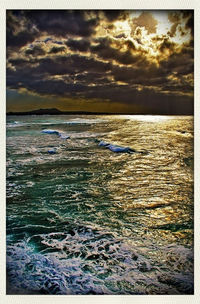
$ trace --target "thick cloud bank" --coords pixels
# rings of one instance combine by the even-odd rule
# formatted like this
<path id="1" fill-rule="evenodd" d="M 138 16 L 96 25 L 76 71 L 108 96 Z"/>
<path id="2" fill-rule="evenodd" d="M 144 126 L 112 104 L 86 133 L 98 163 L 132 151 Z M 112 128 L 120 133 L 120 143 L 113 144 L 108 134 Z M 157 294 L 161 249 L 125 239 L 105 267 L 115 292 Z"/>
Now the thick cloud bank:
<path id="1" fill-rule="evenodd" d="M 102 103 L 102 111 L 107 111 L 107 106 L 115 113 L 114 105 L 119 104 L 132 112 L 142 113 L 179 114 L 193 114 L 193 76 L 194 72 L 193 53 L 193 11 L 187 11 L 139 11 L 65 11 L 61 10 L 43 11 L 7 11 L 7 89 L 30 95 L 36 95 L 47 99 L 53 97 L 62 98 L 64 105 L 68 108 L 67 100 L 72 100 L 78 109 L 79 101 L 93 101 Z M 87 102 L 85 102 L 85 110 L 87 110 Z"/>

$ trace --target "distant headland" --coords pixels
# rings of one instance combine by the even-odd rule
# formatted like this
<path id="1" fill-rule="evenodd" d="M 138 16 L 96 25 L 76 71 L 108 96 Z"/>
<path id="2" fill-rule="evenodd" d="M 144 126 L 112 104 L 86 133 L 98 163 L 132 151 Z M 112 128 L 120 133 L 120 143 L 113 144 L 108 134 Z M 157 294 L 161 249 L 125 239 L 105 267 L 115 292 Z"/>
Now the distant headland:
<path id="1" fill-rule="evenodd" d="M 48 109 L 40 109 L 29 111 L 11 112 L 7 112 L 6 115 L 77 115 L 75 114 L 82 115 L 92 115 L 103 114 L 101 115 L 110 114 L 114 114 L 112 113 L 101 113 L 97 112 L 79 111 L 61 111 L 55 108 L 52 108 Z"/>
<path id="2" fill-rule="evenodd" d="M 158 111 L 159 112 L 151 113 L 145 113 L 137 112 L 139 113 L 133 112 L 135 113 L 127 112 L 128 113 L 122 112 L 99 112 L 91 111 L 93 112 L 85 111 L 62 111 L 56 108 L 50 108 L 46 109 L 38 109 L 30 111 L 23 111 L 15 112 L 11 111 L 6 113 L 6 115 L 193 115 L 193 113 L 162 113 Z"/>

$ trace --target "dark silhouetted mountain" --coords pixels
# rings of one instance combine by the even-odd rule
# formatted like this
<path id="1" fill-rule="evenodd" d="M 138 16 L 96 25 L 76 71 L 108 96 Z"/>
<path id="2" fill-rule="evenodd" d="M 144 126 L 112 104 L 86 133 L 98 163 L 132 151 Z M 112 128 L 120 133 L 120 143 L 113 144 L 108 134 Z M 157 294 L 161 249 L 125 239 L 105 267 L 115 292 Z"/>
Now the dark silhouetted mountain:
<path id="1" fill-rule="evenodd" d="M 185 113 L 184 111 L 180 111 L 179 113 L 175 113 L 155 111 L 151 113 L 133 112 L 135 113 L 129 112 L 125 113 L 121 112 L 122 113 L 118 112 L 98 112 L 92 111 L 94 112 L 82 111 L 61 111 L 55 108 L 52 108 L 48 109 L 40 109 L 24 112 L 7 112 L 7 115 L 193 115 L 193 112 L 189 113 Z"/>
<path id="2" fill-rule="evenodd" d="M 24 112 L 7 112 L 7 115 L 74 115 L 78 114 L 79 115 L 83 114 L 87 115 L 98 114 L 110 114 L 112 113 L 108 113 L 102 112 L 103 113 L 97 112 L 79 111 L 61 111 L 55 108 L 52 108 L 48 109 L 40 109 Z"/>
<path id="3" fill-rule="evenodd" d="M 7 115 L 48 115 L 46 114 L 51 115 L 57 115 L 62 114 L 62 111 L 59 110 L 55 108 L 51 108 L 49 109 L 40 109 L 24 112 L 8 112 Z"/>

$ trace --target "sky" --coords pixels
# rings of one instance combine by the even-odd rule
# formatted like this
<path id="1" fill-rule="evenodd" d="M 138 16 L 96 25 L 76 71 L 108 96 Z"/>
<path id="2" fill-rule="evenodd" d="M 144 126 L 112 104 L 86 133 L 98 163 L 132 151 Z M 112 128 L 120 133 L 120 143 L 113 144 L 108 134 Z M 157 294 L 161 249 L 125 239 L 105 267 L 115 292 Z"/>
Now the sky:
<path id="1" fill-rule="evenodd" d="M 19 10 L 13 11 L 7 10 L 6 39 L 7 43 L 6 52 L 7 70 L 6 74 L 7 84 L 7 96 L 6 101 L 7 111 L 28 111 L 36 109 L 56 108 L 63 111 L 78 111 L 143 114 L 193 114 L 194 102 L 194 38 L 193 11 L 178 11 L 166 10 L 162 11 L 116 10 Z"/>

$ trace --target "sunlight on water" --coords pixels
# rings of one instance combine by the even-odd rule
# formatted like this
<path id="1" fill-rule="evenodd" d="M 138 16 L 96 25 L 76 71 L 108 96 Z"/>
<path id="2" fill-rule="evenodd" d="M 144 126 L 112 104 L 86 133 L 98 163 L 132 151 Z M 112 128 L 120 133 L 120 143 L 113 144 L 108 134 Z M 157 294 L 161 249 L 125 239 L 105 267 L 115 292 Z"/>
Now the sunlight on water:
<path id="1" fill-rule="evenodd" d="M 107 116 L 8 116 L 7 124 L 7 294 L 193 294 L 193 288 L 193 117 L 111 115 Z M 130 148 L 129 153 L 115 153 L 106 146 L 99 146 L 99 141 Z M 41 131 L 48 129 L 58 130 L 58 134 L 46 134 Z M 48 150 L 56 152 L 51 154 Z"/>
<path id="2" fill-rule="evenodd" d="M 170 119 L 172 119 L 173 116 L 169 116 L 153 115 L 119 115 L 118 117 L 122 119 L 136 120 L 146 122 L 160 122 Z M 177 120 L 177 115 L 176 118 Z"/>

